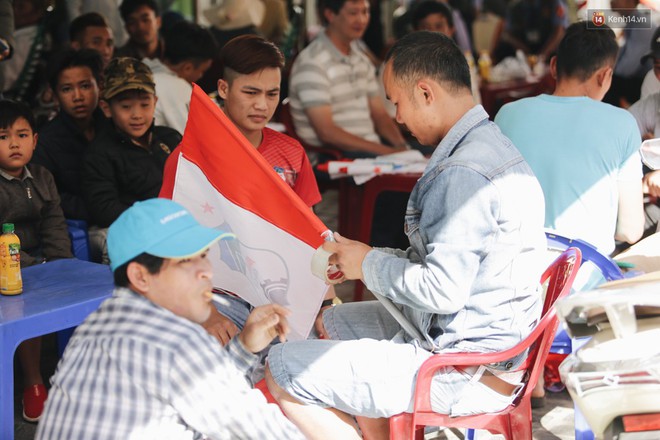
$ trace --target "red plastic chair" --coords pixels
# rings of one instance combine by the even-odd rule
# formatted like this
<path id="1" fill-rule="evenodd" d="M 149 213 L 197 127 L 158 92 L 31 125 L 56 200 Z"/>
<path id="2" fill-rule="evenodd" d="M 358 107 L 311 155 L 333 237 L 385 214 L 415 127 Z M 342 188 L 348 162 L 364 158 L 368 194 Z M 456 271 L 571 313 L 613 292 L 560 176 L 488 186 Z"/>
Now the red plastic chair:
<path id="1" fill-rule="evenodd" d="M 463 353 L 441 354 L 433 356 L 423 363 L 418 374 L 414 397 L 414 412 L 399 414 L 390 418 L 390 439 L 424 439 L 424 426 L 437 426 L 462 428 L 485 429 L 495 434 L 503 434 L 507 439 L 524 440 L 532 439 L 531 393 L 540 375 L 558 325 L 554 304 L 558 299 L 567 296 L 580 266 L 581 252 L 576 248 L 569 248 L 560 255 L 542 275 L 541 282 L 548 282 L 541 320 L 529 336 L 517 345 L 505 351 L 494 353 Z M 528 378 L 524 390 L 512 404 L 500 412 L 457 417 L 436 413 L 431 409 L 430 390 L 432 378 L 439 368 L 450 366 L 458 366 L 463 367 L 481 365 L 507 360 L 529 348 L 529 354 L 521 368 L 528 371 Z"/>

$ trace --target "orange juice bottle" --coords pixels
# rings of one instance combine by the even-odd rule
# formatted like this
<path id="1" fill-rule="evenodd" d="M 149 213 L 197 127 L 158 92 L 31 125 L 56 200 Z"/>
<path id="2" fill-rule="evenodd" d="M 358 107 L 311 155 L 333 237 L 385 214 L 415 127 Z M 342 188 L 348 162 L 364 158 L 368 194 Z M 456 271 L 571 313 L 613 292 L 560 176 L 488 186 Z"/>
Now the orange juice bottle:
<path id="1" fill-rule="evenodd" d="M 14 232 L 14 224 L 10 223 L 6 223 L 2 225 L 2 235 L 0 235 L 0 293 L 4 295 L 16 295 L 22 293 L 22 281 L 20 265 L 20 241 L 18 237 Z"/>

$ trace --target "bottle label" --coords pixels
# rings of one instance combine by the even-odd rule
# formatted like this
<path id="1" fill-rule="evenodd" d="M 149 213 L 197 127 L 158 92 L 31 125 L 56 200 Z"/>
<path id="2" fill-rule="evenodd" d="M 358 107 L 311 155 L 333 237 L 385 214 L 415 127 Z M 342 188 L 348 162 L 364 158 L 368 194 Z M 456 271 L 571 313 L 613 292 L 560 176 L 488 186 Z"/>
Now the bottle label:
<path id="1" fill-rule="evenodd" d="M 20 262 L 20 244 L 16 243 L 11 243 L 7 245 L 8 249 L 8 252 L 10 257 L 12 261 L 16 262 Z"/>

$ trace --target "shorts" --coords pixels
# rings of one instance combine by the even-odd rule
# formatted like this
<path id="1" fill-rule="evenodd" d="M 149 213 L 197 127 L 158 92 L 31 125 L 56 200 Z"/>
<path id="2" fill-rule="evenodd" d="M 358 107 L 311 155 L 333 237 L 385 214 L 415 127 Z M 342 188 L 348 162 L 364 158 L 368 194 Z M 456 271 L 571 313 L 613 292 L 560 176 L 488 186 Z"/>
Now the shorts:
<path id="1" fill-rule="evenodd" d="M 423 362 L 433 355 L 419 346 L 416 342 L 404 343 L 400 326 L 377 300 L 339 305 L 324 311 L 324 324 L 331 340 L 312 340 L 289 342 L 272 347 L 268 356 L 268 365 L 275 382 L 289 394 L 303 403 L 335 408 L 348 414 L 373 418 L 388 417 L 404 412 L 412 412 L 412 400 L 417 372 Z M 435 411 L 447 414 L 458 415 L 499 410 L 508 406 L 515 397 L 500 395 L 476 380 L 471 381 L 472 376 L 449 367 L 439 371 L 434 378 L 432 390 L 432 404 Z M 464 388 L 470 392 L 463 393 Z"/>

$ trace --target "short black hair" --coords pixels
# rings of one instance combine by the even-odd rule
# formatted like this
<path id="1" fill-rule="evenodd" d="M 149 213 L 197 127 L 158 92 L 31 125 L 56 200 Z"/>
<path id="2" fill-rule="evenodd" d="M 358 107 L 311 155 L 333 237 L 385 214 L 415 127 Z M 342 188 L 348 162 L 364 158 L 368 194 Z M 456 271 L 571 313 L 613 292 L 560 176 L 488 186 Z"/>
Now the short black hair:
<path id="1" fill-rule="evenodd" d="M 285 62 L 284 56 L 278 47 L 272 42 L 258 35 L 242 35 L 232 39 L 223 46 L 219 54 L 219 61 L 222 68 L 222 78 L 229 81 L 231 74 L 227 71 L 232 71 L 241 75 L 249 75 L 267 68 L 272 68 L 283 69 Z"/>
<path id="2" fill-rule="evenodd" d="M 347 1 L 352 1 L 350 0 L 317 0 L 317 11 L 319 15 L 320 20 L 323 25 L 327 25 L 328 23 L 325 17 L 324 13 L 326 9 L 331 10 L 334 14 L 338 14 L 341 9 Z"/>
<path id="3" fill-rule="evenodd" d="M 52 60 L 49 62 L 47 75 L 49 84 L 52 90 L 55 91 L 59 82 L 60 74 L 67 69 L 77 67 L 88 67 L 96 81 L 99 88 L 102 88 L 103 70 L 103 60 L 101 54 L 97 51 L 93 49 L 82 49 L 78 50 L 72 49 L 66 49 L 54 55 Z"/>
<path id="4" fill-rule="evenodd" d="M 391 61 L 392 71 L 396 82 L 407 84 L 413 84 L 424 76 L 432 79 L 443 85 L 448 91 L 455 92 L 464 89 L 471 92 L 471 85 L 469 68 L 465 57 L 452 39 L 438 32 L 422 31 L 418 31 L 408 34 L 397 41 L 387 53 L 384 62 Z"/>
<path id="5" fill-rule="evenodd" d="M 586 20 L 572 24 L 567 29 L 557 49 L 556 67 L 558 79 L 569 78 L 575 78 L 581 81 L 586 81 L 599 69 L 605 66 L 614 67 L 619 49 L 614 32 L 606 24 L 597 29 L 588 29 Z"/>
<path id="6" fill-rule="evenodd" d="M 130 15 L 139 8 L 146 5 L 149 9 L 152 9 L 157 17 L 160 16 L 160 10 L 158 4 L 153 0 L 124 0 L 119 7 L 120 14 L 124 23 L 126 23 Z"/>
<path id="7" fill-rule="evenodd" d="M 190 60 L 197 64 L 214 58 L 218 47 L 215 39 L 209 30 L 199 25 L 186 21 L 179 21 L 170 27 L 163 35 L 164 41 L 164 51 L 163 58 L 174 64 L 179 64 L 180 62 Z"/>
<path id="8" fill-rule="evenodd" d="M 71 21 L 69 28 L 69 33 L 70 41 L 78 41 L 82 36 L 85 30 L 90 27 L 102 27 L 109 28 L 108 23 L 102 15 L 96 12 L 88 12 L 77 17 Z"/>
<path id="9" fill-rule="evenodd" d="M 0 99 L 0 129 L 9 129 L 18 119 L 23 118 L 27 121 L 34 134 L 35 132 L 36 125 L 34 116 L 30 108 L 24 103 L 12 100 L 4 99 Z"/>
<path id="10" fill-rule="evenodd" d="M 113 273 L 114 282 L 117 287 L 129 287 L 129 280 L 127 274 L 127 268 L 130 263 L 135 262 L 145 267 L 150 274 L 158 274 L 163 266 L 165 259 L 161 257 L 159 257 L 146 253 L 141 253 L 141 254 L 115 269 Z"/>
<path id="11" fill-rule="evenodd" d="M 420 22 L 430 15 L 435 14 L 440 14 L 444 16 L 450 28 L 454 26 L 452 11 L 450 7 L 444 3 L 434 0 L 425 0 L 418 3 L 413 7 L 411 14 L 411 20 L 413 29 L 419 29 Z"/>

